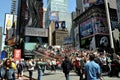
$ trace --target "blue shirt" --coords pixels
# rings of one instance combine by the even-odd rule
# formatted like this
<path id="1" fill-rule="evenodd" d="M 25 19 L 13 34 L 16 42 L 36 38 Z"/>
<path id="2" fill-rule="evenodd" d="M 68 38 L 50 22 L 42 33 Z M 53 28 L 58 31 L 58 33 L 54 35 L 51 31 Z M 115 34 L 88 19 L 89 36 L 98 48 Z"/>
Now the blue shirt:
<path id="1" fill-rule="evenodd" d="M 86 63 L 85 67 L 85 71 L 87 76 L 87 80 L 98 80 L 98 75 L 96 74 L 100 74 L 100 66 L 96 63 L 93 61 L 89 61 L 91 62 Z"/>

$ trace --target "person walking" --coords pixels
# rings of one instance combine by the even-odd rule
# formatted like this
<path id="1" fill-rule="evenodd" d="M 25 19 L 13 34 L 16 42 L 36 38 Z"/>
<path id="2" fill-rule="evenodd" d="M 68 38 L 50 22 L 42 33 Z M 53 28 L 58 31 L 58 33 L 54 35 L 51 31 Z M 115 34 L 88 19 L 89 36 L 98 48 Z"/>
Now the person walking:
<path id="1" fill-rule="evenodd" d="M 42 70 L 43 64 L 42 59 L 39 59 L 36 63 L 37 68 L 38 72 L 38 80 L 42 80 L 43 71 Z"/>
<path id="2" fill-rule="evenodd" d="M 23 64 L 22 66 L 21 61 L 19 61 L 17 65 L 17 69 L 18 71 L 17 76 L 18 80 L 20 76 L 21 78 L 22 76 Z"/>
<path id="3" fill-rule="evenodd" d="M 63 72 L 65 75 L 66 80 L 70 80 L 69 77 L 69 73 L 71 69 L 72 71 L 73 66 L 71 62 L 67 56 L 65 56 L 65 59 L 62 64 Z"/>
<path id="4" fill-rule="evenodd" d="M 1 76 L 1 80 L 15 80 L 15 71 L 12 67 L 12 65 L 11 67 L 12 63 L 10 59 L 6 59 L 5 62 L 4 62 L 2 67 L 1 68 L 1 72 L 0 73 L 2 73 Z"/>
<path id="5" fill-rule="evenodd" d="M 28 65 L 29 76 L 29 80 L 32 80 L 32 77 L 34 69 L 35 64 L 34 63 L 33 59 L 31 59 L 28 63 L 29 67 Z"/>
<path id="6" fill-rule="evenodd" d="M 86 80 L 98 80 L 98 78 L 101 80 L 102 80 L 101 75 L 100 68 L 99 64 L 98 64 L 94 61 L 95 55 L 91 53 L 90 55 L 89 53 L 89 59 L 90 61 L 89 62 L 85 64 L 85 76 Z"/>

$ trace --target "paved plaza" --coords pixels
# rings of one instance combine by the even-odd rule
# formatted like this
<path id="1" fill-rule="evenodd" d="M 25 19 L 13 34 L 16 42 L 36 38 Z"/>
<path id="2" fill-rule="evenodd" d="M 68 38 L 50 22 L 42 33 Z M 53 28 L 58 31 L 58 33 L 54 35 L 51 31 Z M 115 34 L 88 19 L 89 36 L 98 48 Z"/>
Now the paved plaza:
<path id="1" fill-rule="evenodd" d="M 64 75 L 62 71 L 58 70 L 56 72 L 52 72 L 48 70 L 46 70 L 44 76 L 42 76 L 43 79 L 41 80 L 65 80 L 65 79 Z M 72 72 L 70 74 L 70 80 L 79 80 L 79 76 L 76 75 L 76 73 Z M 114 77 L 103 76 L 103 78 L 102 76 L 103 80 L 120 80 L 120 78 Z M 37 80 L 38 73 L 36 72 L 38 71 L 34 71 L 33 74 L 33 78 Z M 28 72 L 24 72 L 24 74 L 27 78 L 29 75 L 29 73 Z M 29 80 L 29 79 L 28 78 L 28 80 Z"/>

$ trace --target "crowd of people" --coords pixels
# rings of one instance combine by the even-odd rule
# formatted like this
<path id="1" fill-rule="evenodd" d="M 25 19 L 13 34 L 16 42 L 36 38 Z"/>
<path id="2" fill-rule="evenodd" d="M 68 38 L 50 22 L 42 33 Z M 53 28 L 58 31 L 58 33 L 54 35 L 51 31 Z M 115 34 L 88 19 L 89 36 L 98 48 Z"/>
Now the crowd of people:
<path id="1" fill-rule="evenodd" d="M 105 51 L 102 52 L 85 50 L 80 50 L 76 51 L 72 49 L 69 49 L 65 50 L 59 50 L 59 53 L 57 50 L 57 52 L 53 50 L 49 50 L 49 53 L 53 55 L 52 56 L 50 55 L 51 58 L 46 57 L 42 57 L 26 60 L 23 59 L 15 61 L 15 60 L 11 58 L 9 60 L 9 58 L 2 61 L 1 60 L 0 67 L 0 74 L 1 80 L 14 80 L 18 79 L 22 76 L 23 76 L 24 71 L 28 71 L 29 73 L 29 80 L 32 80 L 33 75 L 33 71 L 36 70 L 38 71 L 38 80 L 42 80 L 42 75 L 43 77 L 46 69 L 47 69 L 51 71 L 52 72 L 56 72 L 56 68 L 57 69 L 63 70 L 63 72 L 65 75 L 66 80 L 70 80 L 69 74 L 71 70 L 76 72 L 75 73 L 81 78 L 78 80 L 98 80 L 98 78 L 102 80 L 102 75 L 106 74 L 107 75 L 111 77 L 114 76 L 119 77 L 120 67 L 120 56 L 114 53 L 109 53 Z"/>

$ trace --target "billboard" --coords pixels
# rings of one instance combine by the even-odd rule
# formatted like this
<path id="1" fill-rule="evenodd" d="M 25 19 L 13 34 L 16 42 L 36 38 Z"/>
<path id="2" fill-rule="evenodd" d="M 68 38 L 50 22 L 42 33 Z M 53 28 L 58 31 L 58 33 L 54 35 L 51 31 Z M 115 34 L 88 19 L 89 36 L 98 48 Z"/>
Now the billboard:
<path id="1" fill-rule="evenodd" d="M 106 26 L 108 26 L 107 23 L 107 19 L 106 18 L 98 17 L 94 17 L 93 19 L 94 27 L 93 25 L 93 30 L 94 34 L 97 33 L 109 33 L 108 27 Z"/>
<path id="2" fill-rule="evenodd" d="M 4 34 L 6 34 L 6 30 L 10 30 L 8 29 L 12 28 L 13 24 L 13 18 L 14 20 L 13 14 L 9 14 L 7 13 L 6 12 L 5 17 L 4 30 Z"/>
<path id="3" fill-rule="evenodd" d="M 93 24 L 91 19 L 88 20 L 80 24 L 80 36 L 81 38 L 84 37 L 88 36 L 93 34 Z"/>
<path id="4" fill-rule="evenodd" d="M 1 53 L 1 60 L 4 60 L 5 59 L 7 54 L 6 51 L 3 50 Z"/>
<path id="5" fill-rule="evenodd" d="M 95 49 L 95 45 L 94 41 L 95 41 L 94 37 L 88 37 L 90 38 L 81 39 L 80 46 L 80 48 L 88 49 L 92 50 Z"/>
<path id="6" fill-rule="evenodd" d="M 49 19 L 52 21 L 59 21 L 59 12 L 57 11 L 51 11 L 49 14 Z"/>
<path id="7" fill-rule="evenodd" d="M 74 36 L 75 42 L 75 46 L 78 50 L 80 48 L 80 44 L 79 40 L 80 42 L 79 33 L 79 24 L 74 30 Z"/>
<path id="8" fill-rule="evenodd" d="M 15 49 L 14 52 L 14 60 L 20 60 L 21 58 L 21 49 Z"/>
<path id="9" fill-rule="evenodd" d="M 27 27 L 25 29 L 25 35 L 28 36 L 37 36 L 44 37 L 48 37 L 48 29 L 40 28 Z"/>
<path id="10" fill-rule="evenodd" d="M 109 35 L 96 35 L 95 37 L 96 47 L 101 48 L 105 48 L 110 47 L 110 42 Z"/>
<path id="11" fill-rule="evenodd" d="M 83 4 L 85 9 L 89 8 L 90 6 L 95 5 L 103 4 L 104 2 L 104 0 L 83 0 Z"/>
<path id="12" fill-rule="evenodd" d="M 32 50 L 30 51 L 35 50 L 37 43 L 25 43 L 25 50 Z"/>
<path id="13" fill-rule="evenodd" d="M 111 19 L 111 25 L 113 37 L 113 41 L 116 54 L 118 52 L 120 52 L 120 22 L 118 25 L 117 21 L 112 21 Z"/>

